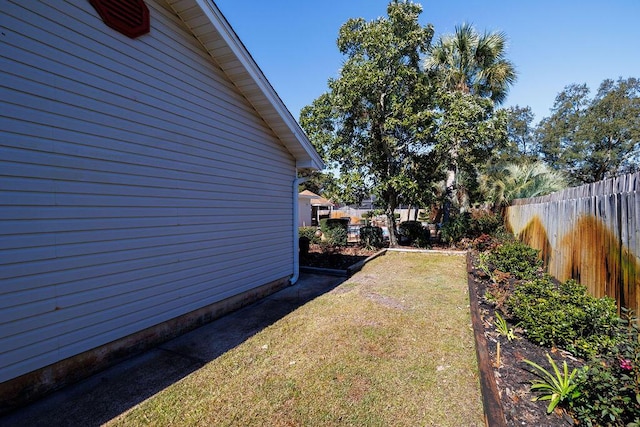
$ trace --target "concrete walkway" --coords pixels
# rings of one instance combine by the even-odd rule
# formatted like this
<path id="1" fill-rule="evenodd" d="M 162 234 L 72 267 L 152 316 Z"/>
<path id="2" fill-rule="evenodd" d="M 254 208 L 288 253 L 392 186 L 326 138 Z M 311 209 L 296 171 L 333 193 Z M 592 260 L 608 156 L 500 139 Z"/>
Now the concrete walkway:
<path id="1" fill-rule="evenodd" d="M 302 274 L 297 284 L 286 288 L 250 305 L 108 369 L 83 381 L 60 390 L 32 404 L 0 418 L 0 426 L 100 426 L 208 363 L 307 302 L 339 285 L 345 278 L 312 274 Z"/>

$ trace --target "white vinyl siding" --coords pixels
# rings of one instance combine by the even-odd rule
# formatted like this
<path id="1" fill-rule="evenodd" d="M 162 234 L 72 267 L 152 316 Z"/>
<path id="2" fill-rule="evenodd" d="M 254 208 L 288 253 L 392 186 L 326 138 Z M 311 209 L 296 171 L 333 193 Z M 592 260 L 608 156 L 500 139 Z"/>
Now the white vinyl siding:
<path id="1" fill-rule="evenodd" d="M 3 1 L 0 6 L 0 253 L 0 382 L 7 380 L 269 282 L 292 274 L 292 182 L 295 175 L 295 159 L 170 8 L 160 1 L 145 0 L 151 12 L 151 33 L 132 40 L 105 26 L 87 0 L 44 2 Z"/>

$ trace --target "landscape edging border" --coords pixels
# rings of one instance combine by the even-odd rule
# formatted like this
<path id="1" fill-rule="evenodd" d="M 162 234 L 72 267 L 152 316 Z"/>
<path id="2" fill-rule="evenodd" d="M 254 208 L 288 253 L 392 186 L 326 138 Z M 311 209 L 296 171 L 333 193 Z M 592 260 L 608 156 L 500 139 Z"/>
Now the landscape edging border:
<path id="1" fill-rule="evenodd" d="M 343 277 L 349 277 L 359 270 L 368 262 L 384 254 L 388 251 L 409 252 L 441 253 L 449 255 L 466 255 L 467 278 L 469 294 L 470 312 L 474 336 L 484 414 L 484 419 L 486 427 L 507 427 L 506 420 L 495 380 L 494 371 L 489 353 L 482 320 L 480 314 L 478 297 L 474 288 L 471 254 L 469 251 L 449 251 L 394 249 L 384 249 L 357 263 L 344 270 L 300 266 L 300 271 L 317 274 L 325 274 Z"/>
<path id="2" fill-rule="evenodd" d="M 466 260 L 467 266 L 467 275 L 469 292 L 470 310 L 472 323 L 476 345 L 476 353 L 478 365 L 479 375 L 485 419 L 485 425 L 488 427 L 505 427 L 507 426 L 501 401 L 496 384 L 494 372 L 489 353 L 486 338 L 484 332 L 484 326 L 480 314 L 478 297 L 474 288 L 474 280 L 472 274 L 472 266 L 471 253 L 467 252 Z"/>

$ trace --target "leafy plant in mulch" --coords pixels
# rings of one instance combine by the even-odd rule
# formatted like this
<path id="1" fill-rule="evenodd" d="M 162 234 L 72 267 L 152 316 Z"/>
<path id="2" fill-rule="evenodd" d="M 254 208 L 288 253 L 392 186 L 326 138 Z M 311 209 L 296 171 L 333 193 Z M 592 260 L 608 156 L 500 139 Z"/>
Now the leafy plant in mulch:
<path id="1" fill-rule="evenodd" d="M 502 217 L 498 214 L 485 209 L 472 209 L 471 211 L 458 214 L 452 215 L 448 222 L 444 223 L 441 227 L 441 238 L 443 242 L 452 246 L 457 246 L 466 247 L 473 246 L 474 241 L 482 236 L 492 236 L 497 237 L 504 232 L 504 229 Z"/>
<path id="2" fill-rule="evenodd" d="M 547 352 L 548 363 L 527 361 L 521 362 L 533 369 L 537 379 L 532 381 L 532 391 L 541 393 L 538 398 L 549 400 L 548 412 L 562 408 L 571 414 L 576 423 L 587 426 L 613 426 L 640 427 L 640 340 L 637 320 L 623 309 L 622 319 L 617 315 L 615 302 L 610 298 L 596 298 L 587 294 L 586 288 L 572 279 L 561 284 L 541 272 L 538 252 L 521 243 L 509 242 L 478 256 L 477 267 L 489 281 L 484 300 L 495 307 L 497 317 L 500 310 L 521 331 L 528 340 L 559 354 L 566 354 L 579 364 L 570 372 L 564 361 L 562 371 Z M 510 330 L 505 323 L 501 329 Z"/>
<path id="3" fill-rule="evenodd" d="M 379 249 L 384 246 L 384 242 L 383 231 L 381 227 L 373 226 L 368 225 L 360 228 L 359 234 L 360 238 L 360 242 L 363 247 L 367 249 Z"/>
<path id="4" fill-rule="evenodd" d="M 548 275 L 522 282 L 516 286 L 506 305 L 515 320 L 525 331 L 528 338 L 540 345 L 550 347 L 554 346 L 562 348 L 577 356 L 588 358 L 607 351 L 617 343 L 617 329 L 618 319 L 615 301 L 610 298 L 596 298 L 587 294 L 586 288 L 573 280 L 557 285 Z"/>
<path id="5" fill-rule="evenodd" d="M 322 233 L 321 240 L 319 243 L 324 252 L 331 253 L 335 252 L 339 248 L 347 246 L 348 234 L 348 230 L 349 218 L 330 218 L 330 219 L 321 219 L 321 229 Z"/>
<path id="6" fill-rule="evenodd" d="M 421 221 L 404 221 L 399 224 L 398 228 L 398 232 L 400 236 L 400 239 L 403 244 L 407 244 L 421 248 L 428 248 L 430 245 L 430 233 L 428 229 L 422 225 Z"/>
<path id="7" fill-rule="evenodd" d="M 581 372 L 577 380 L 577 385 L 582 394 L 571 403 L 571 411 L 576 419 L 580 421 L 581 425 L 590 426 L 617 426 L 638 427 L 640 423 L 640 337 L 637 320 L 630 311 L 623 309 L 619 333 L 620 343 L 605 355 L 592 358 Z"/>
<path id="8" fill-rule="evenodd" d="M 313 226 L 304 226 L 298 228 L 298 233 L 300 238 L 306 238 L 310 244 L 311 243 L 316 244 L 320 242 L 320 233 L 318 233 L 318 228 Z"/>
<path id="9" fill-rule="evenodd" d="M 553 369 L 553 373 L 532 361 L 528 360 L 523 361 L 535 369 L 534 374 L 540 378 L 533 381 L 530 389 L 540 394 L 534 399 L 538 400 L 548 400 L 549 402 L 547 409 L 548 414 L 552 413 L 558 404 L 578 397 L 581 393 L 575 389 L 579 386 L 574 379 L 579 370 L 575 367 L 570 373 L 566 361 L 563 361 L 562 372 L 548 353 L 546 355 L 549 363 Z"/>
<path id="10" fill-rule="evenodd" d="M 542 262 L 539 256 L 539 251 L 532 248 L 523 243 L 514 240 L 499 246 L 490 252 L 487 258 L 487 262 L 492 270 L 498 270 L 502 272 L 507 272 L 512 275 L 517 279 L 530 279 L 536 277 L 540 272 L 542 266 Z"/>

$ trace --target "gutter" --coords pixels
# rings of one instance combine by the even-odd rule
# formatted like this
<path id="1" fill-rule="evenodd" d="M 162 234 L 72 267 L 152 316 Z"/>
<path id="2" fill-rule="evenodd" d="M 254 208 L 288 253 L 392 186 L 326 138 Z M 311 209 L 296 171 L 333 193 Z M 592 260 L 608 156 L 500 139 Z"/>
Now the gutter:
<path id="1" fill-rule="evenodd" d="M 298 189 L 299 184 L 308 180 L 308 178 L 299 178 L 296 170 L 296 177 L 293 181 L 292 185 L 293 203 L 293 253 L 293 276 L 289 279 L 290 285 L 295 285 L 299 278 L 300 271 L 299 252 L 299 239 L 298 222 L 299 218 Z"/>

